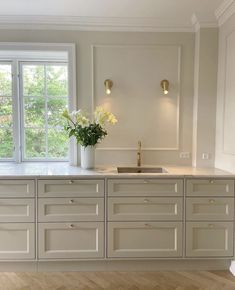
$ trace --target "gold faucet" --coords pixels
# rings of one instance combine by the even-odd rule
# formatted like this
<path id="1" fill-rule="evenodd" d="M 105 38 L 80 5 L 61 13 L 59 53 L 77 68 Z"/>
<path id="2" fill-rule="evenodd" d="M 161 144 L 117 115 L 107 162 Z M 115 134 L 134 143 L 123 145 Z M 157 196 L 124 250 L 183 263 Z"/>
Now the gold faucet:
<path id="1" fill-rule="evenodd" d="M 138 141 L 138 145 L 137 158 L 137 166 L 140 167 L 141 165 L 141 141 Z"/>

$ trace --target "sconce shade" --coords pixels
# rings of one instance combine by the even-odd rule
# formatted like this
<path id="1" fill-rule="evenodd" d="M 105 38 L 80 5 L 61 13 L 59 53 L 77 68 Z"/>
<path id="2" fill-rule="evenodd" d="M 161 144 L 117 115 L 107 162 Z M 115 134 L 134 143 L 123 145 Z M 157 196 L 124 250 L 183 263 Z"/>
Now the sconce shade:
<path id="1" fill-rule="evenodd" d="M 105 88 L 105 92 L 108 96 L 109 95 L 111 94 L 111 90 L 113 86 L 113 84 L 112 80 L 108 79 L 107 78 L 104 82 Z"/>
<path id="2" fill-rule="evenodd" d="M 162 80 L 161 83 L 160 83 L 163 90 L 163 92 L 165 95 L 168 94 L 169 90 L 169 81 L 167 80 Z"/>

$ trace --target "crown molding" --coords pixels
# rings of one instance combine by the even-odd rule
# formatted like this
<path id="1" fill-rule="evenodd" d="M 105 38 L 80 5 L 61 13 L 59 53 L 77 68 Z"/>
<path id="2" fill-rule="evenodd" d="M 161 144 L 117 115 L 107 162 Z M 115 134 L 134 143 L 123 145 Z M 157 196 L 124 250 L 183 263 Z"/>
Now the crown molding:
<path id="1" fill-rule="evenodd" d="M 158 23 L 155 18 L 132 18 L 116 17 L 112 18 L 102 17 L 88 17 L 66 16 L 42 16 L 38 15 L 34 16 L 9 15 L 7 16 L 0 16 L 0 29 L 19 29 L 36 30 L 34 29 L 43 30 L 69 30 L 92 31 L 122 31 L 145 32 L 193 32 L 192 28 L 188 26 L 179 27 L 171 26 L 163 26 Z"/>
<path id="2" fill-rule="evenodd" d="M 192 24 L 194 28 L 195 33 L 196 32 L 202 28 L 214 28 L 218 27 L 218 25 L 217 21 L 205 22 L 207 21 L 200 21 L 195 13 L 194 15 L 193 13 L 191 20 Z"/>
<path id="3" fill-rule="evenodd" d="M 221 4 L 215 11 L 215 15 L 218 21 L 219 26 L 223 25 L 235 12 L 235 0 L 224 0 Z"/>

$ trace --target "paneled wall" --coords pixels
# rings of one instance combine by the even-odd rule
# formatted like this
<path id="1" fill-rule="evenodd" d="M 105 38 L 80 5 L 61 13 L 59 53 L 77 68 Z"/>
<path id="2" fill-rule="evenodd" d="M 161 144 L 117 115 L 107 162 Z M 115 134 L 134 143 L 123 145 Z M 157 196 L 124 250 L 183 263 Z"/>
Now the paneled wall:
<path id="1" fill-rule="evenodd" d="M 143 164 L 157 164 L 166 163 L 191 165 L 191 159 L 180 159 L 180 152 L 192 152 L 192 131 L 193 97 L 194 44 L 194 33 L 160 33 L 94 32 L 62 31 L 26 31 L 0 30 L 0 42 L 31 42 L 76 43 L 77 69 L 77 93 L 78 107 L 90 111 L 97 105 L 104 105 L 118 116 L 118 124 L 114 127 L 108 128 L 109 136 L 98 146 L 97 155 L 97 164 L 136 164 L 136 149 L 138 140 L 142 140 L 143 148 Z M 104 95 L 104 82 L 105 78 L 111 78 L 114 84 L 111 96 Z M 160 86 L 160 81 L 166 78 L 170 81 L 170 95 L 164 96 Z"/>
<path id="2" fill-rule="evenodd" d="M 218 85 L 217 114 L 216 157 L 215 163 L 216 167 L 235 172 L 235 80 L 235 15 L 234 15 L 225 23 L 224 23 L 220 29 L 219 40 L 219 62 Z"/>

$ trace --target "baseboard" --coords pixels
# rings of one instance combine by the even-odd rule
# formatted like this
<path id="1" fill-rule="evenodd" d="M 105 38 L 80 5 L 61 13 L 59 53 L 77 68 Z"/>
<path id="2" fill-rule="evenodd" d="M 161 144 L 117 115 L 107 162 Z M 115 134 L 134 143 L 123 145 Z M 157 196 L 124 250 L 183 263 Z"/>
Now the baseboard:
<path id="1" fill-rule="evenodd" d="M 191 271 L 198 270 L 196 271 L 217 270 L 229 270 L 235 275 L 235 260 L 231 265 L 231 260 L 224 260 L 220 259 L 221 260 L 153 260 L 138 260 L 132 261 L 128 260 L 106 261 L 55 261 L 21 262 L 0 262 L 0 272 L 47 272 L 54 271 L 52 272 L 71 271 L 139 271 Z"/>

